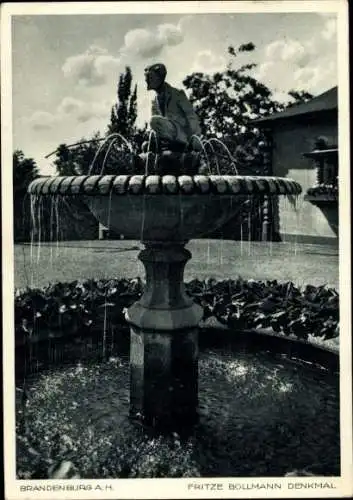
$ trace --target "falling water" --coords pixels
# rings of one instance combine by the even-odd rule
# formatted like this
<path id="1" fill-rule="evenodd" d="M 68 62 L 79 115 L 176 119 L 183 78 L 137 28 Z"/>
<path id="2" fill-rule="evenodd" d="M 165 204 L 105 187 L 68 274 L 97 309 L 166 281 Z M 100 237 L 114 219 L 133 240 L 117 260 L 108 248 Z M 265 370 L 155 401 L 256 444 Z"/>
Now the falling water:
<path id="1" fill-rule="evenodd" d="M 108 147 L 103 161 L 101 170 L 100 175 L 102 175 L 104 171 L 105 165 L 108 158 L 108 156 L 113 145 L 117 143 L 119 139 L 126 145 L 130 153 L 130 161 L 131 167 L 133 164 L 133 149 L 131 143 L 122 135 L 118 133 L 115 133 L 114 136 L 111 141 Z M 103 145 L 107 144 L 106 140 Z M 93 162 L 96 160 L 93 160 L 92 165 L 93 167 Z"/>
<path id="2" fill-rule="evenodd" d="M 107 296 L 108 286 L 106 286 L 105 291 L 105 296 L 104 311 L 103 330 L 103 336 L 102 351 L 102 355 L 103 359 L 105 358 L 106 348 L 106 343 L 107 323 Z"/>
<path id="3" fill-rule="evenodd" d="M 302 212 L 303 214 L 302 207 L 303 198 L 301 196 L 300 198 L 298 194 L 296 196 L 295 194 L 294 206 L 296 217 L 296 221 L 295 240 L 294 251 L 295 255 L 297 255 L 298 247 L 298 234 L 301 226 Z"/>
<path id="4" fill-rule="evenodd" d="M 104 170 L 108 156 L 113 145 L 117 142 L 117 138 L 115 136 L 111 141 L 109 145 L 108 146 L 107 150 L 105 154 L 104 160 L 103 160 L 101 169 L 100 174 L 101 175 L 103 175 Z"/>
<path id="5" fill-rule="evenodd" d="M 133 150 L 132 146 L 121 134 L 117 133 L 112 133 L 114 134 L 109 135 L 102 143 L 97 150 L 89 169 L 88 174 L 90 176 L 93 172 L 94 167 L 99 155 L 105 146 L 109 143 L 108 150 L 112 145 L 112 139 L 114 139 L 114 143 L 119 139 L 126 145 L 129 150 L 131 154 L 130 160 L 132 165 L 133 159 Z M 106 161 L 107 155 L 107 154 L 106 154 L 105 159 Z M 103 165 L 104 167 L 104 163 L 103 161 Z M 102 170 L 101 173 L 102 175 Z"/>
<path id="6" fill-rule="evenodd" d="M 287 218 L 288 210 L 288 200 L 287 196 L 282 196 L 282 208 L 280 204 L 280 214 L 281 212 L 281 207 L 283 211 L 283 215 Z M 287 228 L 283 223 L 283 216 L 282 218 L 281 230 L 282 238 L 282 242 L 285 246 L 286 242 L 286 236 Z"/>
<path id="7" fill-rule="evenodd" d="M 126 145 L 131 154 L 131 162 L 132 164 L 133 156 L 133 149 L 131 143 L 122 135 L 118 133 L 117 132 L 117 137 L 121 139 L 124 144 Z"/>
<path id="8" fill-rule="evenodd" d="M 296 220 L 295 234 L 294 241 L 294 255 L 297 255 L 297 235 L 299 226 L 298 221 L 298 195 L 295 195 L 294 200 L 293 206 L 295 214 Z"/>
<path id="9" fill-rule="evenodd" d="M 272 196 L 269 197 L 270 203 L 271 223 L 271 228 L 270 243 L 269 248 L 270 254 L 272 257 L 272 248 L 274 231 L 275 227 L 274 228 L 275 214 L 275 203 L 276 199 Z"/>
<path id="10" fill-rule="evenodd" d="M 101 144 L 97 150 L 94 157 L 89 169 L 88 174 L 89 175 L 91 175 L 96 161 L 99 155 L 103 148 L 112 138 L 116 137 L 117 134 L 114 133 L 114 134 L 109 135 Z"/>
<path id="11" fill-rule="evenodd" d="M 205 145 L 203 141 L 201 141 L 200 137 L 196 136 L 198 135 L 193 134 L 190 139 L 188 145 L 189 145 L 194 138 L 198 141 L 205 156 L 207 167 L 210 175 L 212 173 L 211 168 L 209 157 L 205 148 Z"/>
<path id="12" fill-rule="evenodd" d="M 217 138 L 212 138 L 207 142 L 212 143 L 210 142 L 215 142 L 221 145 L 225 150 L 228 156 L 232 163 L 231 164 L 235 171 L 235 174 L 238 175 L 238 171 L 236 167 L 236 162 L 235 158 L 231 155 L 229 148 L 220 140 Z"/>
<path id="13" fill-rule="evenodd" d="M 37 264 L 39 264 L 41 250 L 42 226 L 42 214 L 43 198 L 39 198 L 38 208 L 36 212 L 37 217 L 38 221 L 38 232 L 37 251 Z"/>
<path id="14" fill-rule="evenodd" d="M 243 256 L 243 220 L 241 220 L 240 225 L 240 244 L 241 252 L 241 256 Z"/>
<path id="15" fill-rule="evenodd" d="M 208 141 L 204 141 L 204 146 L 208 145 L 210 148 L 214 156 L 217 170 L 217 174 L 220 175 L 220 169 L 216 152 L 209 140 Z M 210 167 L 209 168 L 210 173 L 212 173 Z"/>
<path id="16" fill-rule="evenodd" d="M 223 265 L 223 246 L 224 242 L 223 238 L 223 234 L 222 233 L 220 248 L 220 264 Z"/>
<path id="17" fill-rule="evenodd" d="M 106 287 L 105 292 L 104 314 L 103 332 L 103 336 L 102 353 L 103 359 L 105 358 L 106 350 L 106 346 L 107 324 L 107 295 L 108 287 Z M 111 224 L 111 214 L 112 194 L 112 190 L 110 190 L 109 197 L 108 212 L 107 223 L 107 227 L 109 231 Z"/>
<path id="18" fill-rule="evenodd" d="M 152 137 L 154 138 L 155 146 L 157 151 L 158 145 L 156 132 L 152 129 L 149 131 L 148 139 L 147 154 L 145 166 L 145 174 L 147 177 L 149 170 L 149 159 L 151 147 L 151 143 Z M 157 161 L 157 155 L 156 153 L 155 158 L 154 169 L 156 169 Z"/>
<path id="19" fill-rule="evenodd" d="M 210 265 L 210 241 L 208 238 L 207 243 L 207 267 L 211 266 Z"/>
<path id="20" fill-rule="evenodd" d="M 53 240 L 54 236 L 53 232 L 54 218 L 54 202 L 53 197 L 50 197 L 50 262 L 51 268 L 53 265 Z"/>
<path id="21" fill-rule="evenodd" d="M 250 207 L 248 213 L 248 255 L 251 256 L 251 242 L 252 238 L 251 231 L 252 213 L 252 207 L 253 201 L 251 196 L 248 196 L 248 203 Z"/>
<path id="22" fill-rule="evenodd" d="M 60 197 L 58 196 L 56 197 L 55 198 L 55 206 L 56 224 L 56 244 L 57 252 L 56 254 L 58 257 L 59 253 L 59 241 L 60 227 L 59 208 Z"/>
<path id="23" fill-rule="evenodd" d="M 22 248 L 23 259 L 24 267 L 24 271 L 26 286 L 29 287 L 30 285 L 30 281 L 27 273 L 26 256 L 25 248 L 23 246 Z"/>
<path id="24" fill-rule="evenodd" d="M 30 197 L 30 206 L 31 224 L 30 235 L 31 239 L 30 246 L 30 257 L 31 269 L 33 269 L 33 252 L 34 242 L 36 227 L 35 208 L 36 204 L 36 195 L 31 194 Z"/>
<path id="25" fill-rule="evenodd" d="M 262 208 L 263 204 L 263 200 L 262 198 L 261 203 L 258 204 L 258 213 L 259 229 L 259 233 L 258 231 L 259 236 L 259 240 L 260 242 L 262 238 L 262 234 L 263 230 L 262 231 L 263 225 Z"/>

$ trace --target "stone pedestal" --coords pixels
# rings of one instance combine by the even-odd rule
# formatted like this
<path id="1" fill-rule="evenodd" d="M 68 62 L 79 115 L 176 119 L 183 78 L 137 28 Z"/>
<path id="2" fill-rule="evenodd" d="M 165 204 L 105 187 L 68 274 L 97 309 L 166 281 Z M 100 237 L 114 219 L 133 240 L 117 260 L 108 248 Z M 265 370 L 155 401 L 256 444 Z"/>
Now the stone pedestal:
<path id="1" fill-rule="evenodd" d="M 184 243 L 145 242 L 146 249 L 140 252 L 139 257 L 146 269 L 146 287 L 142 298 L 129 309 L 127 319 L 130 324 L 131 334 L 130 362 L 131 370 L 130 407 L 131 416 L 139 418 L 148 425 L 161 430 L 182 432 L 197 422 L 198 388 L 198 324 L 202 317 L 202 308 L 194 303 L 185 293 L 183 282 L 184 267 L 191 254 L 184 247 Z"/>

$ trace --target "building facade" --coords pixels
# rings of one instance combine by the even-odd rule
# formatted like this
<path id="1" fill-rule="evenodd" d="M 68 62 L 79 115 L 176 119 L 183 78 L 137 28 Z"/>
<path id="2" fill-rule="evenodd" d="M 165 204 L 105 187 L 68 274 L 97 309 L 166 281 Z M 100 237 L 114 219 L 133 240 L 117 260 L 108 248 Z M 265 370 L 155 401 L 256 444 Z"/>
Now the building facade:
<path id="1" fill-rule="evenodd" d="M 272 212 L 272 222 L 275 232 L 278 232 L 282 241 L 288 241 L 293 240 L 305 243 L 337 243 L 338 229 L 338 112 L 337 87 L 335 87 L 305 103 L 293 106 L 281 112 L 255 122 L 257 126 L 263 130 L 270 139 L 272 150 L 270 170 L 270 175 L 292 178 L 301 184 L 303 190 L 303 194 L 298 201 L 296 210 L 294 210 L 295 199 L 280 197 Z"/>

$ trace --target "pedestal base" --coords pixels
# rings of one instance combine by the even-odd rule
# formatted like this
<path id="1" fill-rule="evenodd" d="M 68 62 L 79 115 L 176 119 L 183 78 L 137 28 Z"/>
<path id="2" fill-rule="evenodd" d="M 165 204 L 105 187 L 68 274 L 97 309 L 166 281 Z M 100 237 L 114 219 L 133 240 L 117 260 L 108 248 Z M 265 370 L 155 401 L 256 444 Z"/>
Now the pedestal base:
<path id="1" fill-rule="evenodd" d="M 131 377 L 130 400 L 130 412 L 132 417 L 138 418 L 148 426 L 163 431 L 175 431 L 181 434 L 188 431 L 197 420 L 198 392 L 198 324 L 202 317 L 202 308 L 192 302 L 191 298 L 187 296 L 184 290 L 183 275 L 185 264 L 191 255 L 184 247 L 184 243 L 155 243 L 149 242 L 139 256 L 146 269 L 146 285 L 144 293 L 140 300 L 129 309 L 127 319 L 130 324 L 131 337 L 130 358 Z"/>
<path id="2" fill-rule="evenodd" d="M 131 378 L 130 411 L 132 417 L 140 418 L 143 423 L 156 429 L 167 432 L 174 431 L 181 433 L 190 429 L 197 422 L 198 390 L 198 334 L 196 329 L 184 332 L 174 333 L 147 333 L 137 330 L 131 327 L 131 352 L 130 356 Z"/>

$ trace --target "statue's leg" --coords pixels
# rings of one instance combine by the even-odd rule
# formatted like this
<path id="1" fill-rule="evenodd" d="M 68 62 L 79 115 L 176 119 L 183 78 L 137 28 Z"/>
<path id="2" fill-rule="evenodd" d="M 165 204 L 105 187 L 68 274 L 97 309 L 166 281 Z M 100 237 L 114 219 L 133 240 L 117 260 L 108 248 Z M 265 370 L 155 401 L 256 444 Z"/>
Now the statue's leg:
<path id="1" fill-rule="evenodd" d="M 150 123 L 151 128 L 156 132 L 157 136 L 161 141 L 168 142 L 186 142 L 186 138 L 180 132 L 179 128 L 176 123 L 165 117 L 156 115 L 152 117 Z"/>

